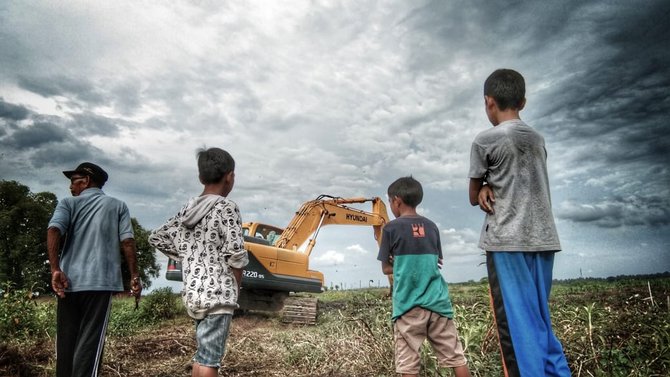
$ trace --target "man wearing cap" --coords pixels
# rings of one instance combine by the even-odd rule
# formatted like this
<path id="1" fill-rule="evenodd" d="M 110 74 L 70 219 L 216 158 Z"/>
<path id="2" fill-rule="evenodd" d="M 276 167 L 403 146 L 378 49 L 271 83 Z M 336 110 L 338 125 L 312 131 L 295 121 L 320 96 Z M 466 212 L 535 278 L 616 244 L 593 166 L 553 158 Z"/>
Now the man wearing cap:
<path id="1" fill-rule="evenodd" d="M 121 267 L 121 249 L 131 273 L 131 294 L 138 299 L 142 289 L 136 262 L 136 250 L 129 211 L 125 203 L 115 198 L 105 195 L 102 188 L 109 176 L 101 167 L 85 161 L 74 170 L 62 172 L 70 181 L 71 197 L 65 198 L 59 202 L 49 223 L 47 233 L 47 245 L 52 278 L 52 287 L 58 297 L 57 316 L 56 364 L 57 376 L 95 376 L 99 371 L 113 292 L 123 291 Z"/>

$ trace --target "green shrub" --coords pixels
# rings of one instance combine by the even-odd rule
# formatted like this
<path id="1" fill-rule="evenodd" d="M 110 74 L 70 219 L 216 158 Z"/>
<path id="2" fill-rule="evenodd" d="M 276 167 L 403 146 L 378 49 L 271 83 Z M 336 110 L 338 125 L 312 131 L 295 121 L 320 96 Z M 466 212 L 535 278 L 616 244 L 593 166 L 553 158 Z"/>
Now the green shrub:
<path id="1" fill-rule="evenodd" d="M 168 319 L 172 319 L 181 313 L 183 306 L 177 304 L 177 295 L 175 295 L 170 287 L 164 287 L 155 290 L 142 299 L 141 306 L 142 317 L 149 322 L 153 323 Z"/>
<path id="2" fill-rule="evenodd" d="M 24 340 L 37 335 L 43 336 L 54 332 L 55 324 L 55 311 L 53 305 L 46 304 L 41 306 L 35 301 L 35 295 L 32 290 L 22 289 L 14 289 L 12 283 L 5 283 L 1 291 L 0 302 L 0 338 L 5 339 L 13 339 Z"/>
<path id="3" fill-rule="evenodd" d="M 160 323 L 160 321 L 173 318 L 183 310 L 183 306 L 177 304 L 177 297 L 168 286 L 155 290 L 141 299 L 138 309 L 135 309 L 135 300 L 131 297 L 116 297 L 112 304 L 112 310 L 108 327 L 108 334 L 115 336 L 125 336 L 133 334 L 144 327 Z"/>
<path id="4" fill-rule="evenodd" d="M 141 317 L 141 310 L 135 310 L 135 305 L 134 298 L 124 298 L 116 297 L 112 302 L 112 307 L 108 327 L 107 334 L 114 336 L 127 336 L 136 332 L 146 325 L 147 321 Z"/>

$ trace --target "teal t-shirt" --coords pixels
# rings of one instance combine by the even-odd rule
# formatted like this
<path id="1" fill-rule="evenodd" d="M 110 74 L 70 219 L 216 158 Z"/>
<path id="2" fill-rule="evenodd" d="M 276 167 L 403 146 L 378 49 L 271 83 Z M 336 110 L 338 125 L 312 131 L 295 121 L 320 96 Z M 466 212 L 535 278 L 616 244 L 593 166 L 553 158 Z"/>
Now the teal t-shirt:
<path id="1" fill-rule="evenodd" d="M 133 233 L 130 214 L 125 203 L 112 197 L 106 196 L 100 188 L 90 188 L 85 190 L 78 196 L 65 198 L 59 202 L 49 223 L 48 227 L 57 227 L 65 240 L 60 259 L 60 267 L 69 279 L 69 286 L 66 292 L 90 291 L 123 291 L 123 285 L 121 269 L 121 256 L 120 241 L 133 237 Z"/>
<path id="2" fill-rule="evenodd" d="M 442 255 L 439 231 L 436 225 L 430 220 L 422 216 L 400 217 L 386 224 L 383 231 L 378 260 L 382 261 L 387 260 L 393 255 L 393 312 L 392 316 L 394 320 L 413 308 L 418 306 L 436 313 L 444 317 L 453 318 L 453 310 L 449 296 L 448 285 L 442 276 L 438 267 L 438 260 Z"/>

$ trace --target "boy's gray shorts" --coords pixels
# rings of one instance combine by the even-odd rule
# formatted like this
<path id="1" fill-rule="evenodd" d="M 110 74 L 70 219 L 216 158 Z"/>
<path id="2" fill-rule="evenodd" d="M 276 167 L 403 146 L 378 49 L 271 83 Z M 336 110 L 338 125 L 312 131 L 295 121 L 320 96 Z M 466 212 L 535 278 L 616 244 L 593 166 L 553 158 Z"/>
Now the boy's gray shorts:
<path id="1" fill-rule="evenodd" d="M 231 322 L 232 314 L 213 314 L 207 316 L 203 319 L 195 321 L 197 349 L 196 353 L 192 360 L 203 366 L 218 368 L 225 352 L 225 348 Z"/>

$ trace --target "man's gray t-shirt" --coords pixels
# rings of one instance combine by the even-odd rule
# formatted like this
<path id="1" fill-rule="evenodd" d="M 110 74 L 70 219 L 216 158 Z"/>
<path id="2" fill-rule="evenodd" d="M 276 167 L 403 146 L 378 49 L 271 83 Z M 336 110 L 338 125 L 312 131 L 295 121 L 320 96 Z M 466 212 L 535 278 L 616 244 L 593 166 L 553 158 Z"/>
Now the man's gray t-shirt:
<path id="1" fill-rule="evenodd" d="M 469 178 L 483 178 L 492 189 L 495 195 L 494 214 L 487 214 L 481 233 L 479 247 L 487 251 L 557 251 L 561 249 L 552 213 L 546 161 L 547 154 L 543 137 L 531 127 L 518 119 L 504 122 L 478 134 L 472 144 L 471 150 Z"/>
<path id="2" fill-rule="evenodd" d="M 69 278 L 69 287 L 65 292 L 92 291 L 123 291 L 123 284 L 121 270 L 121 256 L 120 241 L 133 237 L 133 233 L 130 214 L 125 203 L 117 199 L 105 195 L 100 188 L 88 188 L 78 196 L 65 198 L 59 202 L 49 223 L 48 227 L 57 227 L 65 240 L 60 261 L 60 267 Z"/>

